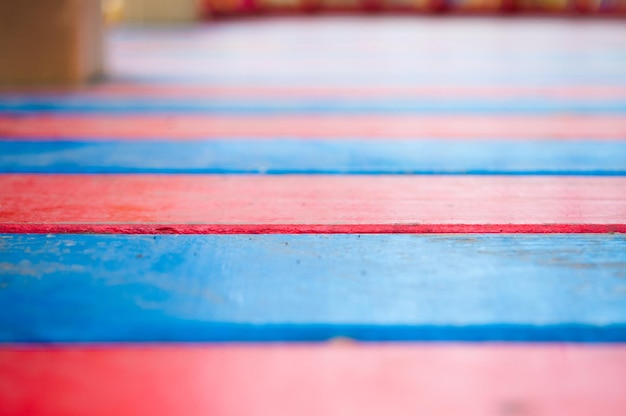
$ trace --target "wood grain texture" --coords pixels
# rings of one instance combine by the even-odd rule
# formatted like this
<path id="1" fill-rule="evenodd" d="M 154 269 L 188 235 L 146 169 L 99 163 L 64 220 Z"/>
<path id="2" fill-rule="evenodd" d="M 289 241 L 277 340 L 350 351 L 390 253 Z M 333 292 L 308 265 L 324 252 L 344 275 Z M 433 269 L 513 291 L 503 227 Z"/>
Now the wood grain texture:
<path id="1" fill-rule="evenodd" d="M 562 141 L 509 142 L 492 140 L 458 141 L 416 140 L 412 141 L 350 140 L 241 140 L 232 139 L 182 143 L 166 141 L 136 142 L 43 142 L 0 141 L 0 173 L 147 173 L 264 174 L 423 174 L 544 175 L 626 176 L 626 142 Z"/>
<path id="2" fill-rule="evenodd" d="M 284 138 L 314 139 L 325 138 L 420 139 L 497 139 L 505 141 L 514 140 L 625 140 L 626 117 L 601 114 L 568 116 L 560 115 L 542 116 L 498 115 L 384 115 L 378 114 L 365 116 L 359 115 L 276 115 L 254 116 L 169 114 L 165 116 L 156 115 L 90 114 L 56 116 L 37 114 L 15 116 L 0 114 L 0 140 L 24 139 L 47 140 L 65 139 L 96 140 L 122 139 L 127 140 L 161 139 L 178 140 L 197 140 L 235 138 L 253 139 Z"/>
<path id="3" fill-rule="evenodd" d="M 626 396 L 622 393 L 626 379 L 626 347 L 543 346 L 393 345 L 330 345 L 326 346 L 250 346 L 220 347 L 210 346 L 90 347 L 51 349 L 38 347 L 25 349 L 6 347 L 0 349 L 0 405 L 8 415 L 36 414 L 41 416 L 116 415 L 233 415 L 277 415 L 396 415 L 443 414 L 453 416 L 485 416 L 524 415 L 617 416 L 626 413 Z"/>
<path id="4" fill-rule="evenodd" d="M 307 232 L 602 232 L 626 232 L 626 177 L 470 176 L 406 176 L 364 175 L 356 176 L 296 175 L 264 176 L 252 175 L 56 175 L 4 174 L 0 176 L 0 230 L 4 232 L 62 232 L 165 233 L 206 232 L 211 233 L 266 232 L 298 233 Z"/>
<path id="5" fill-rule="evenodd" d="M 0 317 L 0 342 L 88 342 L 317 341 L 342 336 L 369 341 L 392 340 L 475 341 L 626 342 L 626 293 L 624 283 L 626 259 L 626 237 L 619 235 L 337 235 L 149 236 L 100 235 L 2 235 L 0 302 L 7 312 Z"/>

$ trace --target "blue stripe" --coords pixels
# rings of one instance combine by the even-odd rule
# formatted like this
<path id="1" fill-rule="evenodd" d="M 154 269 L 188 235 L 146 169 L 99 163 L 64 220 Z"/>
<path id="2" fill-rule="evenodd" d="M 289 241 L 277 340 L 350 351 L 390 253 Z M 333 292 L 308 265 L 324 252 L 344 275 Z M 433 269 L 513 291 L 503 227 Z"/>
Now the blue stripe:
<path id="1" fill-rule="evenodd" d="M 221 140 L 194 142 L 143 141 L 103 142 L 0 141 L 0 172 L 27 173 L 233 173 L 302 174 L 481 174 L 626 175 L 626 142 L 608 141 L 554 141 L 444 140 L 286 140 Z"/>
<path id="2" fill-rule="evenodd" d="M 490 100 L 478 99 L 428 99 L 424 100 L 406 99 L 380 100 L 354 99 L 312 99 L 308 100 L 292 99 L 266 100 L 190 99 L 185 100 L 170 98 L 165 99 L 124 97 L 115 99 L 99 97 L 87 97 L 78 95 L 56 96 L 0 96 L 0 112 L 15 114 L 38 113 L 140 113 L 196 113 L 219 114 L 291 114 L 302 113 L 325 114 L 374 114 L 430 113 L 497 114 L 512 114 L 580 113 L 587 114 L 626 113 L 626 100 L 579 101 L 544 98 L 538 99 L 494 99 Z"/>
<path id="3" fill-rule="evenodd" d="M 1 235 L 0 240 L 0 342 L 197 341 L 314 341 L 336 336 L 348 336 L 364 340 L 466 340 L 626 342 L 626 236 L 618 235 L 206 235 L 127 236 L 119 235 Z"/>

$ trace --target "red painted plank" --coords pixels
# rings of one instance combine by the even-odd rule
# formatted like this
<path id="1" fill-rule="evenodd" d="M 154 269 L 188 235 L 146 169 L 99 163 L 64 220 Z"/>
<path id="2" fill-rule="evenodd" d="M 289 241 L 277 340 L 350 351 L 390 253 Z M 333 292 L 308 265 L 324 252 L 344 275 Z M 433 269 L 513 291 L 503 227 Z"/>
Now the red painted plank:
<path id="1" fill-rule="evenodd" d="M 4 347 L 0 353 L 0 405 L 6 415 L 188 415 L 300 415 L 430 415 L 499 416 L 566 415 L 571 416 L 626 415 L 626 346 L 520 345 L 356 345 L 336 344 L 317 346 L 182 346 L 29 348 L 23 349 Z"/>
<path id="2" fill-rule="evenodd" d="M 66 115 L 59 117 L 42 115 L 20 116 L 0 115 L 0 140 L 4 138 L 69 139 L 99 139 L 126 138 L 136 140 L 155 138 L 190 140 L 218 138 L 339 138 L 378 138 L 401 139 L 432 138 L 474 139 L 478 138 L 515 139 L 573 139 L 625 140 L 626 118 L 619 116 L 588 115 L 566 116 L 451 116 L 439 115 L 417 116 L 388 115 L 366 116 L 352 115 L 288 116 L 198 116 L 176 115 L 161 116 L 151 115 Z"/>
<path id="3" fill-rule="evenodd" d="M 282 233 L 321 232 L 333 233 L 403 232 L 626 232 L 626 177 L 435 176 L 365 176 L 286 175 L 282 176 L 215 175 L 17 175 L 0 175 L 0 232 L 103 232 L 126 233 L 154 232 L 203 233 L 276 232 Z"/>

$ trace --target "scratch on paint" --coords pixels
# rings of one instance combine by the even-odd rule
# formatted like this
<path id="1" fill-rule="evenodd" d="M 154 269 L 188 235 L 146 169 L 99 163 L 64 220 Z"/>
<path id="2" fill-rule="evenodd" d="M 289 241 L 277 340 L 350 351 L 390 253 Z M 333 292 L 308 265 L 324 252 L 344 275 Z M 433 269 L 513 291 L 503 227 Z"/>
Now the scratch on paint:
<path id="1" fill-rule="evenodd" d="M 85 267 L 81 265 L 69 265 L 57 262 L 53 263 L 44 263 L 34 264 L 27 260 L 23 260 L 18 263 L 4 262 L 0 262 L 0 275 L 28 276 L 29 277 L 40 278 L 44 275 L 56 272 L 81 272 L 85 270 Z"/>

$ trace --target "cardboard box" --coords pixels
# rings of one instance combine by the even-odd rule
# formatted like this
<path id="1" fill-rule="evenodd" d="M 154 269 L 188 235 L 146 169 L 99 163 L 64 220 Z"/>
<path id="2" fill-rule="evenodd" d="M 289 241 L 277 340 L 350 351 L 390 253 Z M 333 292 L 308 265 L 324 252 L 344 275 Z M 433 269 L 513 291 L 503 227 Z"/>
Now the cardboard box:
<path id="1" fill-rule="evenodd" d="M 103 27 L 100 0 L 0 0 L 0 85 L 49 84 L 78 84 L 99 76 L 103 69 Z"/>

